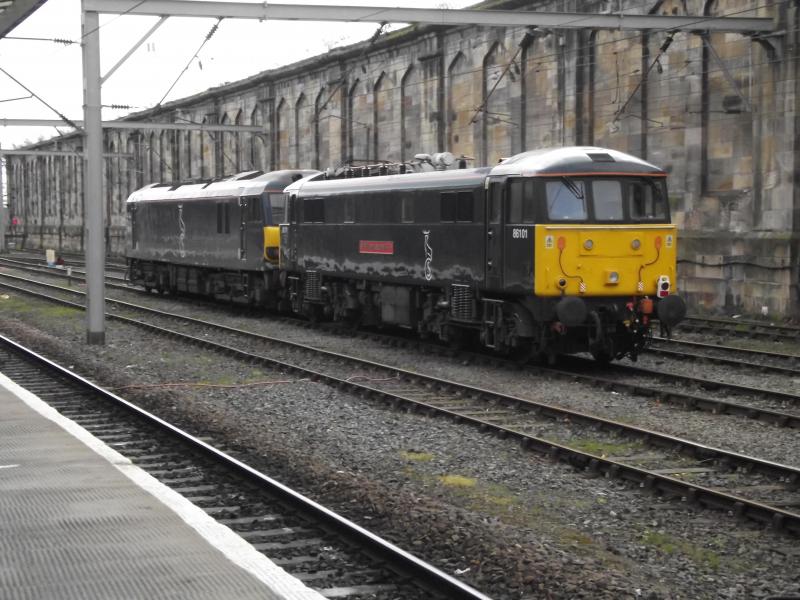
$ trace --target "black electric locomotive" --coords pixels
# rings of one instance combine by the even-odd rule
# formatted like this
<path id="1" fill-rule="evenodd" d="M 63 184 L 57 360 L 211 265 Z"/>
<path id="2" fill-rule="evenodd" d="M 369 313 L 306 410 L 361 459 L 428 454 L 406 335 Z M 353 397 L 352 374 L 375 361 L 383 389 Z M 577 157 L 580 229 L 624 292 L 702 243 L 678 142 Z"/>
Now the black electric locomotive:
<path id="1" fill-rule="evenodd" d="M 685 303 L 675 294 L 676 232 L 670 221 L 664 171 L 632 156 L 599 147 L 570 147 L 521 153 L 493 167 L 338 178 L 318 172 L 302 178 L 285 188 L 286 211 L 277 240 L 266 246 L 255 264 L 230 251 L 242 247 L 235 236 L 209 245 L 210 230 L 198 237 L 196 253 L 173 260 L 196 232 L 184 218 L 184 229 L 161 237 L 161 270 L 167 269 L 166 279 L 133 279 L 151 287 L 235 296 L 321 319 L 344 320 L 371 326 L 394 325 L 444 340 L 472 340 L 500 352 L 531 351 L 550 355 L 587 351 L 602 360 L 638 354 L 646 344 L 654 319 L 670 327 L 684 317 Z M 135 238 L 131 271 L 145 277 L 154 268 L 143 260 L 142 237 Z M 244 277 L 249 283 L 237 288 L 231 284 Z M 269 255 L 279 245 L 277 263 Z M 367 174 L 359 169 L 346 171 L 349 175 Z M 253 277 L 265 281 L 254 290 Z M 134 193 L 131 204 L 143 201 Z"/>
<path id="2" fill-rule="evenodd" d="M 127 201 L 129 231 L 127 252 L 129 267 L 129 277 L 132 282 L 160 292 L 183 292 L 207 295 L 236 302 L 262 304 L 275 294 L 266 293 L 277 286 L 277 274 L 279 235 L 278 224 L 285 220 L 285 203 L 284 188 L 294 181 L 319 172 L 310 170 L 283 170 L 264 174 L 259 171 L 242 173 L 219 181 L 182 184 L 152 184 L 134 192 Z"/>

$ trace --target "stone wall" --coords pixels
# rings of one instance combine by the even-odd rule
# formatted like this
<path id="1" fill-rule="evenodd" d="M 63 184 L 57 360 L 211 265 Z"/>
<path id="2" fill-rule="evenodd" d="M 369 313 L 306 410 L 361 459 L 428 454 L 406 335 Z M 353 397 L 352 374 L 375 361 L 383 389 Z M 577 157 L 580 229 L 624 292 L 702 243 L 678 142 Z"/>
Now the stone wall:
<path id="1" fill-rule="evenodd" d="M 673 218 L 681 229 L 679 287 L 699 309 L 756 312 L 766 305 L 771 314 L 800 316 L 800 191 L 795 173 L 800 172 L 797 41 L 800 10 L 790 1 L 765 6 L 756 0 L 626 0 L 631 13 L 760 16 L 774 17 L 782 34 L 761 39 L 740 34 L 689 32 L 654 32 L 464 27 L 426 27 L 408 28 L 130 116 L 131 120 L 261 125 L 262 134 L 105 129 L 105 189 L 109 251 L 124 251 L 125 196 L 145 182 L 217 177 L 243 170 L 294 167 L 335 167 L 347 163 L 407 160 L 419 152 L 449 151 L 472 158 L 471 164 L 484 165 L 525 149 L 570 144 L 593 144 L 630 152 L 668 169 Z M 9 161 L 11 210 L 22 222 L 13 233 L 29 247 L 82 248 L 81 162 L 77 157 L 17 158 Z M 500 7 L 602 12 L 619 7 L 617 1 L 507 1 L 493 4 Z M 36 144 L 35 148 L 80 150 L 81 138 L 76 136 Z"/>

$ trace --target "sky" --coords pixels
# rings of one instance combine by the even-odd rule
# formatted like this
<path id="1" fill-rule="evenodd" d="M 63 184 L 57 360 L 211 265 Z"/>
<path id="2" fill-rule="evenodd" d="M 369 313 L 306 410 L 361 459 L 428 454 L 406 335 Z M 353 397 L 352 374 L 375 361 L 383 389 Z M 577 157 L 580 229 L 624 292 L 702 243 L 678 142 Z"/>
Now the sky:
<path id="1" fill-rule="evenodd" d="M 170 17 L 102 86 L 102 105 L 127 105 L 130 109 L 103 108 L 103 120 L 109 120 L 156 105 L 177 79 L 176 84 L 164 101 L 175 100 L 270 69 L 323 53 L 333 48 L 368 39 L 376 30 L 378 24 L 239 20 L 225 19 L 197 57 L 188 64 L 217 19 Z M 62 114 L 72 119 L 82 119 L 82 73 L 80 44 L 12 39 L 16 37 L 53 38 L 80 42 L 80 0 L 49 0 L 0 42 L 0 67 Z M 105 74 L 141 37 L 157 21 L 158 17 L 100 15 L 101 74 Z M 57 119 L 56 114 L 0 70 L 0 118 Z M 476 0 L 389 0 L 383 1 L 353 0 L 279 0 L 286 4 L 335 4 L 369 6 L 395 6 L 427 8 L 461 8 L 474 4 Z M 0 127 L 0 148 L 11 148 L 59 135 L 54 127 Z"/>

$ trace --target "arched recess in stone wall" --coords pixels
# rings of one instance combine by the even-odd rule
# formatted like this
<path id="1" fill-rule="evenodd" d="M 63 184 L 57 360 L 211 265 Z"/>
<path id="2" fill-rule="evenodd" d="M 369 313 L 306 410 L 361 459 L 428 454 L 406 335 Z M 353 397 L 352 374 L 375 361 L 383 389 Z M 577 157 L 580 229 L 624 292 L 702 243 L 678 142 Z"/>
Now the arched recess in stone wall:
<path id="1" fill-rule="evenodd" d="M 47 197 L 46 189 L 48 185 L 46 167 L 46 157 L 36 157 L 35 170 L 35 194 L 37 205 L 36 220 L 39 236 L 39 243 L 40 247 L 44 247 L 44 226 L 46 222 L 46 212 L 48 203 L 44 202 Z"/>
<path id="2" fill-rule="evenodd" d="M 234 140 L 234 136 L 233 132 L 227 131 L 222 131 L 215 134 L 221 136 L 221 147 L 222 175 L 230 175 L 237 172 L 235 157 Z M 220 123 L 222 125 L 231 125 L 231 121 L 227 113 L 223 113 Z"/>
<path id="3" fill-rule="evenodd" d="M 235 163 L 235 171 L 240 172 L 244 170 L 242 156 L 242 141 L 243 135 L 239 130 L 233 133 L 232 143 L 233 141 L 233 155 Z M 233 121 L 235 126 L 241 126 L 243 122 L 243 110 L 239 109 L 236 113 L 235 117 Z"/>
<path id="4" fill-rule="evenodd" d="M 495 42 L 483 59 L 482 72 L 482 94 L 483 110 L 475 116 L 481 122 L 481 138 L 479 163 L 484 165 L 495 164 L 500 157 L 506 157 L 512 154 L 512 137 L 518 134 L 519 124 L 513 120 L 511 104 L 511 72 L 504 72 L 511 56 L 500 42 Z"/>
<path id="5" fill-rule="evenodd" d="M 602 30 L 595 37 L 595 63 L 593 87 L 593 139 L 595 144 L 611 148 L 636 155 L 640 153 L 642 132 L 641 107 L 636 89 L 641 77 L 642 49 L 640 36 L 632 36 L 629 32 Z M 635 91 L 637 96 L 632 98 Z"/>
<path id="6" fill-rule="evenodd" d="M 752 107 L 749 100 L 752 96 L 750 75 L 753 59 L 758 52 L 748 37 L 734 34 L 712 33 L 703 36 L 705 40 L 702 54 L 703 126 L 703 192 L 722 193 L 753 188 L 753 116 Z M 717 0 L 706 0 L 703 11 L 705 16 L 716 16 L 727 11 L 723 8 L 719 8 Z M 727 202 L 735 202 L 734 198 L 727 198 Z"/>
<path id="7" fill-rule="evenodd" d="M 302 91 L 295 104 L 295 130 L 294 151 L 294 167 L 301 169 L 311 168 L 315 163 L 315 159 L 313 129 L 313 108 L 306 95 Z"/>
<path id="8" fill-rule="evenodd" d="M 212 179 L 216 174 L 216 148 L 215 139 L 212 132 L 202 130 L 198 136 L 200 162 L 202 179 Z M 207 114 L 202 120 L 202 124 L 211 124 L 212 120 Z"/>
<path id="9" fill-rule="evenodd" d="M 559 103 L 560 92 L 559 87 L 560 82 L 557 37 L 551 32 L 534 32 L 532 40 L 523 49 L 521 54 L 524 112 L 524 151 L 560 145 L 562 137 L 562 122 Z"/>
<path id="10" fill-rule="evenodd" d="M 324 86 L 317 94 L 314 105 L 314 130 L 316 165 L 316 169 L 324 169 L 330 166 L 330 146 L 328 136 L 328 129 L 326 106 L 330 92 Z"/>
<path id="11" fill-rule="evenodd" d="M 105 174 L 103 185 L 103 197 L 106 201 L 105 214 L 106 225 L 113 223 L 118 207 L 118 181 L 116 169 L 116 164 L 117 160 L 115 156 L 117 152 L 117 145 L 114 139 L 108 139 L 105 151 L 109 154 L 103 159 Z"/>
<path id="12" fill-rule="evenodd" d="M 43 204 L 43 216 L 42 225 L 50 224 L 51 217 L 55 214 L 55 208 L 54 203 L 45 201 L 50 197 L 50 189 L 52 185 L 51 174 L 51 164 L 52 158 L 45 156 L 40 162 L 40 172 L 41 182 L 40 193 Z"/>
<path id="13" fill-rule="evenodd" d="M 62 227 L 65 219 L 66 205 L 66 157 L 61 157 L 55 158 L 54 171 L 54 176 L 56 180 L 57 190 L 57 201 L 59 209 L 59 225 Z"/>
<path id="14" fill-rule="evenodd" d="M 140 187 L 140 170 L 137 161 L 138 152 L 135 134 L 128 136 L 126 144 L 126 155 L 125 162 L 127 174 L 127 193 L 128 195 Z"/>
<path id="15" fill-rule="evenodd" d="M 146 174 L 146 181 L 149 183 L 160 181 L 160 162 L 158 154 L 158 135 L 154 132 L 150 132 L 147 136 L 147 143 L 146 147 L 147 151 L 147 162 L 148 166 Z"/>
<path id="16" fill-rule="evenodd" d="M 161 164 L 161 182 L 171 182 L 176 180 L 175 171 L 175 165 L 173 159 L 173 141 L 172 130 L 165 130 L 160 133 L 159 150 L 159 156 Z"/>
<path id="17" fill-rule="evenodd" d="M 176 133 L 176 137 L 178 142 L 177 155 L 179 156 L 178 167 L 176 171 L 176 180 L 184 181 L 192 178 L 191 169 L 192 158 L 191 151 L 191 130 L 181 131 Z"/>
<path id="18" fill-rule="evenodd" d="M 291 161 L 289 139 L 289 128 L 291 125 L 289 117 L 289 110 L 287 101 L 282 98 L 279 102 L 275 112 L 275 133 L 276 137 L 275 144 L 275 157 L 277 169 L 288 169 L 291 165 Z"/>
<path id="19" fill-rule="evenodd" d="M 459 51 L 449 64 L 447 74 L 447 133 L 448 150 L 457 156 L 462 154 L 475 157 L 474 132 L 475 127 L 471 120 L 476 108 L 475 101 L 479 96 L 478 89 L 480 73 L 477 74 L 478 81 L 476 85 L 476 76 L 463 53 Z"/>
<path id="20" fill-rule="evenodd" d="M 267 171 L 269 168 L 267 162 L 267 157 L 265 141 L 265 134 L 258 134 L 254 133 L 250 135 L 249 144 L 249 169 Z M 250 115 L 250 125 L 264 126 L 264 116 L 262 103 L 258 102 Z"/>
<path id="21" fill-rule="evenodd" d="M 348 90 L 348 117 L 347 121 L 348 127 L 348 163 L 360 163 L 369 162 L 372 156 L 371 152 L 372 138 L 372 121 L 371 106 L 369 102 L 369 94 L 365 84 L 361 79 L 356 79 Z"/>
<path id="22" fill-rule="evenodd" d="M 399 152 L 397 148 L 397 140 L 399 136 L 395 135 L 397 124 L 395 117 L 395 104 L 396 88 L 386 72 L 382 72 L 378 77 L 373 87 L 373 125 L 374 129 L 373 150 L 373 161 L 396 161 L 399 157 Z"/>
<path id="23" fill-rule="evenodd" d="M 418 153 L 431 152 L 431 148 L 425 149 L 420 147 L 422 135 L 423 106 L 424 98 L 420 83 L 420 69 L 413 64 L 408 67 L 401 80 L 401 99 L 400 108 L 401 112 L 400 161 L 408 160 Z"/>
<path id="24" fill-rule="evenodd" d="M 85 214 L 85 196 L 83 192 L 84 188 L 84 162 L 82 157 L 77 157 L 73 160 L 74 170 L 76 174 L 74 184 L 74 199 L 75 207 L 74 214 L 82 220 Z M 83 241 L 83 229 L 81 226 L 81 238 Z"/>
<path id="25" fill-rule="evenodd" d="M 71 243 L 65 229 L 65 225 L 68 221 L 69 198 L 68 195 L 68 181 L 69 175 L 66 155 L 57 158 L 57 172 L 58 188 L 59 222 L 59 248 L 70 247 Z"/>
<path id="26" fill-rule="evenodd" d="M 116 189 L 118 209 L 118 213 L 124 216 L 125 212 L 125 204 L 128 194 L 128 190 L 130 186 L 128 179 L 127 159 L 125 155 L 127 141 L 127 137 L 119 130 L 116 135 L 116 143 L 119 154 L 116 161 L 116 170 L 118 181 Z"/>
<path id="27" fill-rule="evenodd" d="M 347 141 L 341 138 L 347 133 L 343 128 L 346 115 L 346 87 L 341 82 L 330 89 L 322 89 L 315 102 L 318 125 L 318 144 L 319 168 L 336 167 L 341 165 L 347 158 L 347 150 L 341 146 Z"/>

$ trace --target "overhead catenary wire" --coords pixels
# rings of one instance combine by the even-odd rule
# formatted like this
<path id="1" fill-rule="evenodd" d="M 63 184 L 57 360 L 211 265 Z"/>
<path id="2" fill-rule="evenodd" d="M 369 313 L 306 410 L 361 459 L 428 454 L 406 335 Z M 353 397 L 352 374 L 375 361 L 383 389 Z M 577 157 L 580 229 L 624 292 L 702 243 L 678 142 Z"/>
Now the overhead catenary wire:
<path id="1" fill-rule="evenodd" d="M 165 93 L 157 103 L 156 102 L 155 108 L 160 107 L 162 103 L 189 68 L 194 60 L 195 60 L 203 48 L 214 35 L 216 33 L 223 18 L 219 17 L 217 21 L 211 28 L 200 45 L 197 50 L 189 60 L 186 65 L 173 82 Z"/>
<path id="2" fill-rule="evenodd" d="M 67 124 L 77 130 L 81 131 L 80 127 L 67 117 L 48 103 L 42 98 L 3 68 L 1 66 L 0 71 L 16 83 L 26 91 L 52 111 Z"/>
<path id="3" fill-rule="evenodd" d="M 77 44 L 79 43 L 77 41 L 64 38 L 33 37 L 29 36 L 5 36 L 2 38 L 7 40 L 30 41 L 43 41 L 52 42 L 63 45 L 67 46 Z"/>

